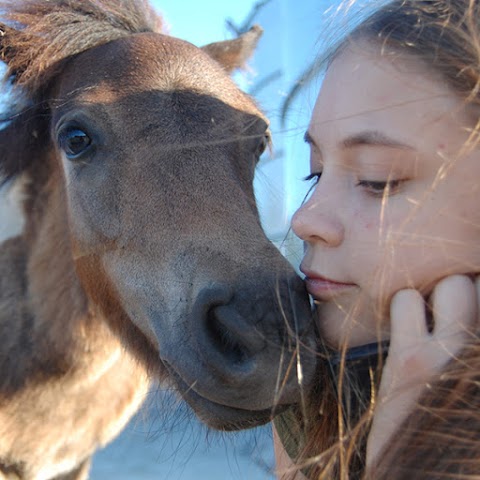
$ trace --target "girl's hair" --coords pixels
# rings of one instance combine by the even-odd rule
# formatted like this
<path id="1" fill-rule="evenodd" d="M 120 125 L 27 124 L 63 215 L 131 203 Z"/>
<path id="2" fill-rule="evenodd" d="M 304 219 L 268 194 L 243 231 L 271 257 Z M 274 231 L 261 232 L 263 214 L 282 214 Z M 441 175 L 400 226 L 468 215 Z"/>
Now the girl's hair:
<path id="1" fill-rule="evenodd" d="M 432 71 L 437 73 L 461 97 L 477 103 L 480 89 L 480 4 L 477 0 L 395 0 L 375 12 L 351 32 L 347 39 L 340 43 L 334 51 L 339 52 L 352 41 L 363 39 L 372 41 L 388 51 L 396 51 L 409 54 L 421 61 Z"/>
<path id="2" fill-rule="evenodd" d="M 341 479 L 373 478 L 377 480 L 386 479 L 403 479 L 478 478 L 480 474 L 480 340 L 476 339 L 429 384 L 414 410 L 385 449 L 374 471 L 364 472 L 365 441 L 374 408 L 376 386 L 382 361 L 371 377 L 373 382 L 364 381 L 363 385 L 354 381 L 355 373 L 347 362 L 341 362 L 338 374 L 332 382 L 327 382 L 325 391 L 316 394 L 331 400 L 312 407 L 318 418 L 315 427 L 309 431 L 305 447 L 298 463 L 310 468 L 310 478 Z M 330 62 L 352 43 L 364 40 L 378 46 L 381 52 L 407 54 L 417 59 L 433 74 L 469 105 L 475 107 L 480 104 L 480 0 L 394 0 L 374 11 L 331 51 Z M 472 108 L 474 123 L 471 140 L 476 138 L 480 123 L 480 109 Z"/>

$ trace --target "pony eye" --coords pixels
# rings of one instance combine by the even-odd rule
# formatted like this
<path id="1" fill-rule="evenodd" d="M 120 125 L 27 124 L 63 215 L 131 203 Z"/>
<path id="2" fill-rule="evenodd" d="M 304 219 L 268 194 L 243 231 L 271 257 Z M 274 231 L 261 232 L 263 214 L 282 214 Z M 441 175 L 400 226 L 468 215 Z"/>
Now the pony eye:
<path id="1" fill-rule="evenodd" d="M 257 157 L 260 157 L 265 151 L 270 144 L 271 140 L 270 141 L 270 136 L 267 134 L 262 137 L 261 141 L 257 147 L 257 149 L 256 153 Z"/>
<path id="2" fill-rule="evenodd" d="M 73 127 L 68 127 L 60 132 L 58 140 L 60 148 L 64 151 L 67 157 L 71 160 L 76 159 L 87 151 L 92 146 L 92 141 L 87 133 L 79 128 Z"/>

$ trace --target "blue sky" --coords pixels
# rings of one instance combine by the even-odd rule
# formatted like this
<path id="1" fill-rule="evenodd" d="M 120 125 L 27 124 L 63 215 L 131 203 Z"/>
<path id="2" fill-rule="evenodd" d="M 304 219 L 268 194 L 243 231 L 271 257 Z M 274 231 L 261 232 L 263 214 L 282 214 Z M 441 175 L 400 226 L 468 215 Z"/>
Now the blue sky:
<path id="1" fill-rule="evenodd" d="M 154 0 L 152 3 L 163 16 L 170 34 L 177 37 L 187 40 L 199 46 L 216 41 L 223 40 L 232 37 L 225 25 L 225 18 L 229 17 L 235 21 L 240 22 L 246 17 L 251 8 L 256 2 L 255 0 L 238 0 L 234 1 L 222 0 L 205 0 L 201 1 L 183 0 Z"/>

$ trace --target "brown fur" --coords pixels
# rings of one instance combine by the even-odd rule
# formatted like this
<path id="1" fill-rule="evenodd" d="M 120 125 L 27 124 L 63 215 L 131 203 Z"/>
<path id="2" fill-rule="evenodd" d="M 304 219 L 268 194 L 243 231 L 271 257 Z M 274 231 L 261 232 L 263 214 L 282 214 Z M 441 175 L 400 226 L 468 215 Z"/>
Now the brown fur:
<path id="1" fill-rule="evenodd" d="M 268 135 L 266 120 L 252 100 L 238 89 L 225 73 L 247 57 L 260 33 L 258 28 L 232 45 L 225 41 L 204 51 L 182 41 L 157 33 L 159 21 L 143 1 L 83 0 L 0 2 L 0 9 L 6 11 L 0 50 L 8 65 L 8 77 L 27 98 L 27 108 L 11 116 L 11 124 L 0 132 L 0 170 L 7 179 L 24 176 L 26 226 L 21 236 L 0 244 L 0 477 L 36 480 L 87 478 L 89 459 L 95 449 L 112 439 L 142 402 L 151 381 L 170 379 L 201 419 L 213 427 L 226 430 L 250 427 L 268 421 L 276 411 L 299 401 L 314 372 L 314 344 L 307 297 L 302 283 L 261 231 L 252 188 L 254 168 Z M 304 384 L 289 370 L 299 354 L 302 360 Z M 69 148 L 83 138 L 91 143 L 76 156 Z M 206 54 L 214 49 L 215 61 Z"/>

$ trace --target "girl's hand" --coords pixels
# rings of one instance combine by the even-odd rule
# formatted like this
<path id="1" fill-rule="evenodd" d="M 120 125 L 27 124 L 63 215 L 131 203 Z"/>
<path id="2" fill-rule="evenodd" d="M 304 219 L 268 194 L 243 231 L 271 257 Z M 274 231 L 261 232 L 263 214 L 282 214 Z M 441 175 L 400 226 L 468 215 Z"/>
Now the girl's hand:
<path id="1" fill-rule="evenodd" d="M 435 287 L 431 300 L 431 306 L 433 313 L 433 330 L 429 332 L 424 298 L 415 290 L 402 290 L 395 295 L 391 304 L 391 335 L 389 352 L 383 371 L 372 424 L 367 443 L 367 467 L 371 467 L 375 462 L 380 452 L 389 442 L 392 436 L 413 409 L 425 386 L 451 359 L 456 357 L 476 330 L 479 316 L 480 280 L 476 279 L 475 284 L 466 276 L 454 275 L 443 280 Z"/>

